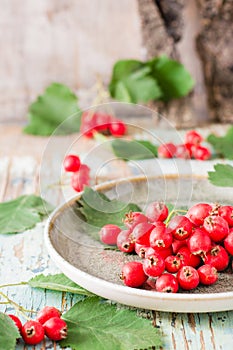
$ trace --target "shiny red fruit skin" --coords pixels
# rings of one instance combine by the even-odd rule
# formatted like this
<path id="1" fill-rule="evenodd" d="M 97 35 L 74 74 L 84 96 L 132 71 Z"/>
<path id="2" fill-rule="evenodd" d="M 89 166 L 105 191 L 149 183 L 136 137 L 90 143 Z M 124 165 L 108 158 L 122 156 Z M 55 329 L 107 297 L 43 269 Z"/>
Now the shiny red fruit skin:
<path id="1" fill-rule="evenodd" d="M 203 226 L 205 230 L 208 234 L 212 241 L 216 242 L 220 242 L 227 237 L 227 236 L 229 232 L 229 227 L 227 222 L 223 217 L 214 215 L 216 216 L 208 216 L 204 221 Z"/>
<path id="2" fill-rule="evenodd" d="M 222 246 L 218 245 L 215 245 L 207 254 L 205 258 L 204 256 L 204 263 L 213 266 L 218 270 L 216 271 L 223 271 L 228 267 L 229 261 L 229 257 L 227 252 Z"/>
<path id="3" fill-rule="evenodd" d="M 178 271 L 177 276 L 178 282 L 181 288 L 185 290 L 189 290 L 193 289 L 197 287 L 199 283 L 199 275 L 196 269 L 190 266 L 184 266 Z"/>
<path id="4" fill-rule="evenodd" d="M 166 205 L 162 202 L 157 202 L 157 201 L 149 204 L 146 210 L 146 216 L 149 218 L 150 222 L 154 223 L 160 221 L 164 221 L 167 219 L 168 213 L 168 209 Z"/>
<path id="5" fill-rule="evenodd" d="M 195 130 L 190 130 L 186 132 L 185 137 L 185 143 L 189 143 L 195 145 L 199 144 L 203 141 L 203 137 Z"/>
<path id="6" fill-rule="evenodd" d="M 90 176 L 89 178 L 90 169 L 87 165 L 83 164 L 81 164 L 81 165 L 78 172 L 73 173 L 71 177 L 71 185 L 73 189 L 77 192 L 79 192 L 83 191 L 85 184 L 87 187 L 90 183 Z"/>
<path id="7" fill-rule="evenodd" d="M 120 278 L 122 279 L 124 284 L 127 286 L 132 287 L 134 288 L 139 287 L 144 283 L 145 283 L 148 277 L 147 276 L 144 272 L 142 263 L 140 262 L 132 261 L 127 263 L 123 266 L 122 271 Z"/>
<path id="8" fill-rule="evenodd" d="M 154 229 L 154 225 L 147 222 L 140 222 L 142 223 L 137 224 L 132 231 L 130 237 L 133 242 L 137 241 L 141 238 L 146 234 L 150 234 L 153 229 Z"/>
<path id="9" fill-rule="evenodd" d="M 188 238 L 191 235 L 192 231 L 193 225 L 190 220 L 186 217 L 182 215 L 175 215 L 170 221 L 167 228 L 168 228 L 168 231 L 172 234 L 174 239 L 179 240 L 184 240 Z"/>
<path id="10" fill-rule="evenodd" d="M 200 283 L 204 284 L 205 285 L 211 285 L 215 283 L 218 279 L 217 269 L 211 265 L 205 264 L 198 268 L 198 270 L 197 270 L 199 275 Z"/>
<path id="11" fill-rule="evenodd" d="M 70 154 L 65 157 L 63 164 L 64 170 L 67 172 L 77 172 L 79 169 L 81 164 L 80 159 L 78 156 Z"/>
<path id="12" fill-rule="evenodd" d="M 192 153 L 193 157 L 197 160 L 207 160 L 211 158 L 211 153 L 209 149 L 205 147 L 201 146 L 197 146 L 192 149 Z"/>
<path id="13" fill-rule="evenodd" d="M 186 246 L 187 246 L 187 240 L 181 240 L 183 241 L 179 240 L 173 239 L 172 248 L 173 253 L 176 254 L 177 254 L 177 253 L 181 247 Z"/>
<path id="14" fill-rule="evenodd" d="M 59 341 L 66 338 L 67 336 L 67 326 L 66 322 L 62 319 L 57 317 L 53 317 L 44 323 L 44 329 L 46 336 L 50 339 L 54 341 Z"/>
<path id="15" fill-rule="evenodd" d="M 144 214 L 140 212 L 136 212 L 130 211 L 130 212 L 126 214 L 124 220 L 123 219 L 124 224 L 132 230 L 134 229 L 134 227 L 140 223 L 144 222 L 148 222 L 148 218 Z"/>
<path id="16" fill-rule="evenodd" d="M 158 250 L 159 249 L 165 249 L 170 247 L 172 243 L 173 240 L 172 235 L 167 229 L 165 226 L 161 225 L 158 226 L 157 226 L 151 231 L 150 238 L 150 243 L 151 247 Z"/>
<path id="17" fill-rule="evenodd" d="M 173 158 L 175 154 L 176 150 L 176 146 L 172 143 L 164 143 L 166 144 L 161 144 L 158 148 L 158 157 L 161 158 Z"/>
<path id="18" fill-rule="evenodd" d="M 53 317 L 59 317 L 61 316 L 61 312 L 56 308 L 52 306 L 45 306 L 44 308 L 40 310 L 37 314 L 36 321 L 42 324 L 42 325 L 49 319 Z"/>
<path id="19" fill-rule="evenodd" d="M 209 216 L 212 210 L 212 206 L 210 204 L 204 203 L 198 203 L 190 208 L 187 213 L 186 215 L 194 225 L 199 226 L 203 225 L 204 219 L 208 216 Z"/>
<path id="20" fill-rule="evenodd" d="M 164 272 L 165 268 L 165 263 L 163 258 L 158 254 L 154 253 L 154 254 L 148 256 L 144 259 L 143 264 L 143 269 L 146 275 L 150 277 L 157 277 L 161 275 Z"/>
<path id="21" fill-rule="evenodd" d="M 179 287 L 177 279 L 174 275 L 167 273 L 163 273 L 156 281 L 156 285 L 155 283 L 156 289 L 156 291 L 160 292 L 171 293 L 175 293 L 178 291 Z"/>
<path id="22" fill-rule="evenodd" d="M 175 156 L 177 158 L 186 159 L 190 159 L 192 154 L 190 147 L 185 144 L 181 144 L 177 146 Z"/>
<path id="23" fill-rule="evenodd" d="M 233 229 L 230 229 L 230 231 L 228 235 L 225 239 L 224 242 L 224 246 L 228 253 L 232 255 L 233 257 Z"/>
<path id="24" fill-rule="evenodd" d="M 209 236 L 203 229 L 197 228 L 194 231 L 194 232 L 190 237 L 187 242 L 187 245 L 189 249 L 192 254 L 205 255 L 211 248 L 212 244 L 211 240 Z"/>
<path id="25" fill-rule="evenodd" d="M 165 268 L 168 272 L 173 273 L 177 273 L 182 266 L 184 266 L 184 261 L 178 256 L 169 255 L 165 260 Z"/>
<path id="26" fill-rule="evenodd" d="M 39 344 L 44 338 L 44 330 L 43 326 L 39 322 L 31 320 L 32 321 L 28 321 L 22 326 L 21 333 L 23 339 L 26 344 L 33 345 Z"/>
<path id="27" fill-rule="evenodd" d="M 22 324 L 20 320 L 17 316 L 10 314 L 7 315 L 11 318 L 15 325 L 18 329 L 20 332 L 22 328 Z"/>
<path id="28" fill-rule="evenodd" d="M 229 227 L 232 227 L 233 225 L 233 206 L 228 205 L 226 206 L 221 206 L 219 209 L 218 214 L 225 219 L 228 223 Z"/>
<path id="29" fill-rule="evenodd" d="M 126 253 L 130 253 L 134 251 L 135 245 L 135 244 L 130 238 L 131 231 L 129 230 L 124 230 L 120 232 L 117 237 L 117 246 L 119 250 Z"/>
<path id="30" fill-rule="evenodd" d="M 109 128 L 109 130 L 112 135 L 112 136 L 116 137 L 120 137 L 126 134 L 127 129 L 125 123 L 119 120 L 117 120 L 115 121 L 110 123 Z"/>
<path id="31" fill-rule="evenodd" d="M 201 261 L 201 259 L 199 255 L 196 255 L 192 254 L 187 246 L 182 246 L 178 251 L 176 256 L 177 256 L 182 260 L 184 265 L 186 265 L 191 266 L 195 268 L 200 265 Z"/>
<path id="32" fill-rule="evenodd" d="M 120 232 L 121 232 L 121 228 L 116 225 L 111 224 L 107 224 L 102 227 L 99 233 L 100 240 L 104 243 L 108 245 L 116 245 L 117 243 L 117 238 Z"/>

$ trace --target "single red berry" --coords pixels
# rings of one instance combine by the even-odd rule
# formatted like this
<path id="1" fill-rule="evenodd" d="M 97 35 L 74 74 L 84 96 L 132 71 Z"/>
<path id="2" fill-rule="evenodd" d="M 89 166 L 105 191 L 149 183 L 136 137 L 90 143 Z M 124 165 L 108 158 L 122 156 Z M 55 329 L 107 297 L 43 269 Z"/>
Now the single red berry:
<path id="1" fill-rule="evenodd" d="M 203 229 L 197 228 L 194 231 L 194 232 L 188 240 L 187 243 L 187 245 L 191 253 L 196 255 L 197 254 L 204 257 L 211 248 L 212 244 L 211 240 L 209 236 Z"/>
<path id="2" fill-rule="evenodd" d="M 61 316 L 61 312 L 56 308 L 52 306 L 45 306 L 44 308 L 40 310 L 37 314 L 36 321 L 42 324 L 42 325 L 49 319 L 53 317 L 59 317 Z"/>
<path id="3" fill-rule="evenodd" d="M 35 345 L 41 342 L 44 338 L 44 329 L 41 323 L 38 322 L 33 320 L 29 320 L 31 321 L 28 321 L 22 326 L 21 333 L 23 339 L 25 343 L 31 345 Z"/>
<path id="4" fill-rule="evenodd" d="M 125 225 L 131 229 L 131 230 L 137 225 L 140 223 L 144 222 L 148 222 L 148 218 L 142 213 L 140 212 L 136 212 L 130 211 L 129 213 L 125 214 L 125 217 L 123 221 Z"/>
<path id="5" fill-rule="evenodd" d="M 110 115 L 106 113 L 98 111 L 94 113 L 93 123 L 94 125 L 94 129 L 95 131 L 104 133 L 105 132 L 108 130 L 113 117 Z"/>
<path id="6" fill-rule="evenodd" d="M 124 135 L 125 135 L 125 134 L 127 130 L 125 123 L 119 120 L 117 120 L 115 121 L 110 123 L 109 128 L 110 133 L 115 137 L 120 137 Z"/>
<path id="7" fill-rule="evenodd" d="M 173 239 L 172 234 L 168 231 L 166 227 L 162 225 L 158 225 L 160 226 L 156 226 L 151 232 L 150 237 L 150 244 L 152 248 L 157 249 L 164 249 L 170 247 L 172 243 Z"/>
<path id="8" fill-rule="evenodd" d="M 67 326 L 66 322 L 62 319 L 58 317 L 53 317 L 46 321 L 44 325 L 44 329 L 46 336 L 50 339 L 54 341 L 59 341 L 66 338 L 67 336 Z"/>
<path id="9" fill-rule="evenodd" d="M 190 159 L 192 154 L 191 153 L 190 147 L 185 144 L 181 144 L 176 147 L 175 157 L 178 158 L 186 159 Z"/>
<path id="10" fill-rule="evenodd" d="M 218 271 L 222 271 L 226 269 L 229 263 L 229 257 L 227 252 L 222 246 L 218 245 L 216 245 L 209 251 L 204 259 L 203 259 L 205 264 L 208 264 L 215 267 L 217 270 Z"/>
<path id="11" fill-rule="evenodd" d="M 186 246 L 187 246 L 187 240 L 181 240 L 183 241 L 179 240 L 173 239 L 172 248 L 173 253 L 176 254 L 179 250 L 181 247 Z"/>
<path id="12" fill-rule="evenodd" d="M 163 273 L 156 281 L 156 291 L 160 292 L 171 293 L 175 293 L 177 292 L 179 287 L 177 279 L 174 275 L 167 273 Z"/>
<path id="13" fill-rule="evenodd" d="M 218 213 L 221 217 L 222 217 L 227 221 L 229 226 L 232 227 L 233 225 L 233 206 L 227 205 L 225 206 L 220 206 Z"/>
<path id="14" fill-rule="evenodd" d="M 168 209 L 166 205 L 162 202 L 153 202 L 149 204 L 146 210 L 146 215 L 152 223 L 153 222 L 162 221 L 166 220 L 166 219 L 168 215 Z"/>
<path id="15" fill-rule="evenodd" d="M 134 251 L 135 245 L 135 244 L 130 238 L 131 231 L 129 230 L 123 230 L 118 234 L 117 241 L 117 246 L 119 250 L 126 253 L 130 253 Z"/>
<path id="16" fill-rule="evenodd" d="M 150 239 L 150 231 L 148 232 L 142 236 L 138 238 L 135 242 L 135 252 L 142 258 L 146 257 L 145 256 L 146 249 L 149 248 L 150 244 L 149 237 Z"/>
<path id="17" fill-rule="evenodd" d="M 121 228 L 116 225 L 111 224 L 107 224 L 102 227 L 99 233 L 100 239 L 102 242 L 108 245 L 116 245 L 117 243 L 117 238 L 120 232 L 121 232 Z"/>
<path id="18" fill-rule="evenodd" d="M 189 248 L 186 246 L 182 246 L 178 251 L 176 256 L 180 258 L 183 262 L 183 265 L 186 265 L 191 266 L 195 268 L 200 265 L 201 261 L 201 259 L 199 255 L 194 255 L 194 254 L 190 252 Z"/>
<path id="19" fill-rule="evenodd" d="M 228 235 L 225 239 L 224 242 L 224 246 L 228 253 L 232 255 L 233 255 L 233 229 L 230 229 L 230 231 Z"/>
<path id="20" fill-rule="evenodd" d="M 136 225 L 131 233 L 130 237 L 134 242 L 137 241 L 146 234 L 150 234 L 150 232 L 154 229 L 154 225 L 147 222 L 142 222 Z"/>
<path id="21" fill-rule="evenodd" d="M 184 266 L 178 271 L 177 276 L 178 282 L 181 288 L 182 288 L 185 290 L 189 290 L 193 289 L 197 287 L 199 283 L 199 275 L 196 269 L 191 266 Z"/>
<path id="22" fill-rule="evenodd" d="M 192 152 L 193 157 L 197 160 L 207 160 L 211 158 L 211 153 L 209 149 L 205 147 L 198 145 L 200 146 L 193 147 Z"/>
<path id="23" fill-rule="evenodd" d="M 153 251 L 158 254 L 164 259 L 165 259 L 169 256 L 173 254 L 172 247 L 172 246 L 167 247 L 169 248 L 164 248 L 158 247 L 150 248 L 155 250 Z"/>
<path id="24" fill-rule="evenodd" d="M 164 143 L 166 144 L 161 144 L 158 148 L 158 157 L 161 158 L 173 158 L 174 155 L 176 151 L 176 146 L 172 143 Z"/>
<path id="25" fill-rule="evenodd" d="M 212 206 L 210 204 L 204 203 L 198 203 L 190 208 L 187 213 L 186 215 L 189 219 L 194 225 L 199 226 L 203 225 L 204 219 L 208 216 L 209 216 L 212 210 Z"/>
<path id="26" fill-rule="evenodd" d="M 90 174 L 90 169 L 87 165 L 83 164 L 81 164 L 81 165 L 78 172 L 73 173 L 71 177 L 71 185 L 74 190 L 78 192 L 81 192 L 84 188 L 85 184 L 86 185 L 88 186 L 90 183 L 90 177 L 89 172 Z"/>
<path id="27" fill-rule="evenodd" d="M 132 261 L 125 264 L 122 269 L 122 273 L 121 273 L 120 277 L 123 281 L 125 285 L 131 287 L 136 288 L 134 287 L 139 287 L 144 283 L 145 283 L 148 277 L 147 276 L 144 272 L 142 262 Z"/>
<path id="28" fill-rule="evenodd" d="M 64 160 L 63 165 L 66 172 L 77 172 L 79 169 L 81 164 L 80 159 L 78 156 L 74 155 L 67 155 Z"/>
<path id="29" fill-rule="evenodd" d="M 200 283 L 204 284 L 205 285 L 209 285 L 213 284 L 218 280 L 218 276 L 217 269 L 210 265 L 206 264 L 199 267 L 197 271 L 199 275 Z"/>
<path id="30" fill-rule="evenodd" d="M 220 216 L 207 216 L 209 217 L 205 218 L 203 226 L 206 231 L 211 239 L 211 240 L 215 242 L 219 242 L 226 238 L 229 232 L 229 228 L 228 224 L 226 220 Z"/>
<path id="31" fill-rule="evenodd" d="M 158 254 L 154 253 L 154 254 L 148 256 L 144 259 L 143 263 L 143 267 L 145 274 L 151 277 L 157 277 L 161 275 L 164 272 L 165 268 L 165 263 L 163 258 Z"/>
<path id="32" fill-rule="evenodd" d="M 11 318 L 15 325 L 18 329 L 20 332 L 22 328 L 22 324 L 20 320 L 17 316 L 11 314 L 7 315 Z"/>
<path id="33" fill-rule="evenodd" d="M 177 273 L 179 269 L 183 266 L 184 266 L 184 261 L 178 256 L 169 255 L 165 260 L 165 268 L 168 272 L 173 273 Z"/>
<path id="34" fill-rule="evenodd" d="M 175 215 L 170 221 L 168 225 L 168 229 L 171 234 L 172 234 L 174 239 L 180 240 L 184 240 L 188 238 L 191 235 L 192 231 L 193 225 L 190 220 L 186 217 L 181 215 Z"/>
<path id="35" fill-rule="evenodd" d="M 187 131 L 185 135 L 185 143 L 189 143 L 195 145 L 200 144 L 203 140 L 203 138 L 197 131 L 193 130 L 189 130 L 191 131 Z"/>

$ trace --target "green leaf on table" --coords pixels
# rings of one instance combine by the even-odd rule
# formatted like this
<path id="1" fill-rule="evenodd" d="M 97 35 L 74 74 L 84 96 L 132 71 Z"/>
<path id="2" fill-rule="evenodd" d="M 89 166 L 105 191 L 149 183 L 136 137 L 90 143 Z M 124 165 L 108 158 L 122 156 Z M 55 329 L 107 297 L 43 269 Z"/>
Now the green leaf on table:
<path id="1" fill-rule="evenodd" d="M 0 234 L 10 234 L 22 232 L 29 229 L 33 228 L 38 222 L 42 221 L 53 208 L 50 204 L 38 196 L 32 195 L 23 195 L 13 200 L 1 203 L 0 204 Z"/>
<path id="2" fill-rule="evenodd" d="M 157 99 L 161 96 L 161 92 L 159 87 L 157 83 L 150 75 L 150 67 L 146 66 L 145 63 L 135 60 L 121 60 L 116 63 L 113 68 L 112 78 L 109 85 L 109 89 L 111 96 L 118 100 L 125 102 L 130 102 L 134 103 L 141 102 L 147 102 L 151 100 Z"/>
<path id="3" fill-rule="evenodd" d="M 78 212 L 82 215 L 87 223 L 93 226 L 98 229 L 107 224 L 114 224 L 122 227 L 122 220 L 126 214 L 130 211 L 141 211 L 137 204 L 131 203 L 126 203 L 122 201 L 114 199 L 115 200 L 110 200 L 107 196 L 88 187 L 86 187 L 82 196 L 77 202 L 77 208 Z"/>
<path id="4" fill-rule="evenodd" d="M 216 186 L 223 187 L 233 187 L 233 166 L 226 164 L 218 164 L 214 165 L 214 171 L 209 171 L 208 174 L 208 178 L 211 183 Z"/>
<path id="5" fill-rule="evenodd" d="M 42 274 L 36 276 L 36 277 L 32 278 L 28 281 L 28 285 L 29 285 L 34 288 L 39 288 L 51 290 L 56 291 L 65 292 L 82 295 L 87 296 L 92 296 L 93 294 L 85 289 L 78 285 L 63 274 L 61 272 L 60 274 L 48 275 L 46 276 Z"/>
<path id="6" fill-rule="evenodd" d="M 160 100 L 167 101 L 185 96 L 191 91 L 194 85 L 194 81 L 189 73 L 181 63 L 171 59 L 164 55 L 165 56 L 156 57 L 149 61 L 145 62 L 141 62 L 137 60 L 120 60 L 114 64 L 111 81 L 109 85 L 109 91 L 112 97 L 120 101 L 136 103 L 141 102 L 147 102 L 153 100 Z"/>
<path id="7" fill-rule="evenodd" d="M 100 301 L 99 297 L 90 297 L 77 303 L 67 312 L 61 317 L 67 322 L 68 328 L 68 336 L 65 340 L 61 341 L 61 346 L 66 347 L 70 346 L 73 350 L 85 350 L 89 349 L 96 350 L 124 350 L 147 349 L 153 346 L 156 348 L 163 345 L 162 339 L 158 329 L 152 327 L 151 322 L 146 319 L 139 318 L 134 310 L 124 309 L 118 310 L 115 305 Z"/>
<path id="8" fill-rule="evenodd" d="M 148 141 L 140 140 L 133 140 L 129 141 L 120 139 L 114 139 L 111 144 L 114 154 L 119 158 L 127 161 L 130 160 L 135 160 L 150 159 L 156 157 L 157 157 L 157 146 Z"/>
<path id="9" fill-rule="evenodd" d="M 218 155 L 227 159 L 233 160 L 233 126 L 231 126 L 223 137 L 219 137 L 213 134 L 211 134 L 207 137 L 207 141 L 211 144 Z"/>
<path id="10" fill-rule="evenodd" d="M 1 312 L 0 313 L 0 350 L 15 350 L 16 345 L 16 341 L 20 336 L 19 332 L 13 321 L 10 318 L 10 317 L 5 314 Z"/>
<path id="11" fill-rule="evenodd" d="M 187 95 L 192 89 L 194 85 L 194 81 L 189 72 L 185 69 L 184 65 L 177 61 L 171 59 L 164 55 L 164 56 L 157 57 L 148 62 L 152 72 L 151 75 L 157 82 L 162 92 L 162 95 L 160 99 L 164 101 L 168 101 L 172 99 L 176 99 Z"/>
<path id="12" fill-rule="evenodd" d="M 22 130 L 26 133 L 36 135 L 48 136 L 54 133 L 57 135 L 70 134 L 79 131 L 80 127 L 81 113 L 77 103 L 77 96 L 65 85 L 57 83 L 53 83 L 47 87 L 43 95 L 39 96 L 35 102 L 30 105 L 28 114 L 29 124 Z"/>

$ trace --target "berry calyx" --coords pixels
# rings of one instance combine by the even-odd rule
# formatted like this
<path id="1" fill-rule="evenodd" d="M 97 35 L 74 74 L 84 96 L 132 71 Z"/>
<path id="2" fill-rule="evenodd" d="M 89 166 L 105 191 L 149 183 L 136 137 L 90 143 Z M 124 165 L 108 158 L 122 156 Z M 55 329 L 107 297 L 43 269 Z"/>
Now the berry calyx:
<path id="1" fill-rule="evenodd" d="M 184 266 L 184 263 L 182 259 L 178 256 L 169 255 L 165 260 L 165 268 L 168 272 L 173 273 L 177 273 L 182 266 Z"/>
<path id="2" fill-rule="evenodd" d="M 28 321 L 22 326 L 21 333 L 23 339 L 26 344 L 33 345 L 39 344 L 44 338 L 44 334 L 45 335 L 43 326 L 39 322 L 31 320 L 29 321 Z"/>
<path id="3" fill-rule="evenodd" d="M 194 231 L 194 232 L 188 240 L 187 243 L 187 245 L 189 249 L 192 254 L 197 254 L 204 257 L 211 248 L 212 244 L 211 240 L 209 236 L 203 229 L 197 228 Z"/>
<path id="4" fill-rule="evenodd" d="M 188 238 L 191 235 L 192 231 L 193 225 L 190 220 L 186 217 L 181 215 L 175 215 L 170 221 L 168 225 L 168 231 L 173 235 L 174 239 L 179 240 L 184 240 Z"/>
<path id="5" fill-rule="evenodd" d="M 219 216 L 208 216 L 204 221 L 203 226 L 205 230 L 208 234 L 212 241 L 217 242 L 219 242 L 226 238 L 229 232 L 229 227 L 227 222 L 223 217 Z"/>
<path id="6" fill-rule="evenodd" d="M 130 236 L 131 232 L 130 230 L 124 230 L 120 232 L 117 237 L 117 246 L 119 250 L 126 253 L 130 253 L 134 251 L 135 243 L 131 240 Z"/>
<path id="7" fill-rule="evenodd" d="M 56 308 L 52 306 L 45 306 L 44 308 L 40 310 L 37 314 L 36 321 L 42 324 L 42 325 L 49 319 L 55 317 L 59 317 L 61 316 L 61 312 Z"/>
<path id="8" fill-rule="evenodd" d="M 22 324 L 20 320 L 17 316 L 10 314 L 7 315 L 12 319 L 12 320 L 17 328 L 18 328 L 19 332 L 20 332 L 22 328 Z"/>
<path id="9" fill-rule="evenodd" d="M 227 252 L 222 246 L 218 245 L 216 245 L 209 251 L 204 259 L 203 259 L 205 263 L 215 267 L 217 270 L 218 271 L 222 271 L 226 269 L 229 263 L 229 257 Z"/>
<path id="10" fill-rule="evenodd" d="M 144 222 L 148 222 L 148 218 L 144 214 L 140 212 L 136 212 L 130 211 L 130 212 L 125 214 L 125 217 L 123 221 L 125 225 L 131 229 L 131 231 L 134 227 L 140 223 Z"/>
<path id="11" fill-rule="evenodd" d="M 53 317 L 44 323 L 44 330 L 47 337 L 54 341 L 59 341 L 66 338 L 67 336 L 67 325 L 65 321 L 59 317 Z"/>
<path id="12" fill-rule="evenodd" d="M 168 273 L 164 273 L 156 280 L 156 284 L 155 285 L 158 292 L 172 293 L 176 293 L 177 292 L 179 287 L 177 279 L 174 275 Z"/>
<path id="13" fill-rule="evenodd" d="M 64 170 L 67 172 L 77 172 L 79 169 L 81 164 L 80 159 L 78 156 L 70 154 L 65 157 L 63 164 Z"/>
<path id="14" fill-rule="evenodd" d="M 133 261 L 127 263 L 123 266 L 122 271 L 120 277 L 124 284 L 127 286 L 135 288 L 135 287 L 139 287 L 144 283 L 146 282 L 147 278 L 148 278 L 143 269 L 143 266 L 141 262 Z"/>
<path id="15" fill-rule="evenodd" d="M 196 269 L 190 266 L 184 266 L 178 271 L 177 276 L 178 282 L 182 289 L 183 288 L 185 290 L 189 290 L 193 289 L 197 287 L 199 283 L 199 275 Z"/>
<path id="16" fill-rule="evenodd" d="M 164 272 L 165 268 L 165 264 L 164 260 L 159 254 L 155 253 L 153 254 L 148 256 L 144 259 L 143 264 L 143 269 L 146 275 L 152 277 L 157 277 L 161 275 Z"/>
<path id="17" fill-rule="evenodd" d="M 167 229 L 164 225 L 158 225 L 151 231 L 150 238 L 150 244 L 152 248 L 157 249 L 165 249 L 170 247 L 172 243 L 173 240 L 172 235 Z"/>

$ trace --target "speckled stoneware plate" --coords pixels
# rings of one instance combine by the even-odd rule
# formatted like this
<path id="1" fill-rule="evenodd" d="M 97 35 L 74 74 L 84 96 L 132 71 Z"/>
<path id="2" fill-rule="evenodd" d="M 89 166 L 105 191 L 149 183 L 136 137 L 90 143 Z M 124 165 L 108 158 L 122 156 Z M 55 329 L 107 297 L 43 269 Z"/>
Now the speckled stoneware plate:
<path id="1" fill-rule="evenodd" d="M 127 255 L 117 251 L 108 250 L 91 234 L 93 227 L 86 225 L 81 217 L 77 215 L 76 201 L 81 195 L 77 195 L 55 210 L 50 217 L 45 230 L 45 237 L 48 250 L 51 257 L 59 268 L 73 281 L 90 291 L 100 296 L 125 304 L 141 308 L 173 312 L 208 312 L 228 310 L 233 310 L 233 274 L 230 266 L 228 271 L 219 274 L 219 280 L 215 285 L 208 287 L 201 286 L 191 292 L 182 292 L 174 294 L 159 293 L 149 289 L 132 288 L 124 286 L 119 277 L 123 264 L 127 261 L 134 259 L 138 259 L 136 255 Z M 154 177 L 148 178 L 138 177 L 105 183 L 97 186 L 96 190 L 105 193 L 110 199 L 117 198 L 125 202 L 135 202 L 143 209 L 150 202 L 154 200 L 161 200 L 172 203 L 177 207 L 184 205 L 189 206 L 197 202 L 216 202 L 228 204 L 233 204 L 233 190 L 229 188 L 220 188 L 212 186 L 205 177 L 194 177 L 171 175 L 173 176 Z"/>

